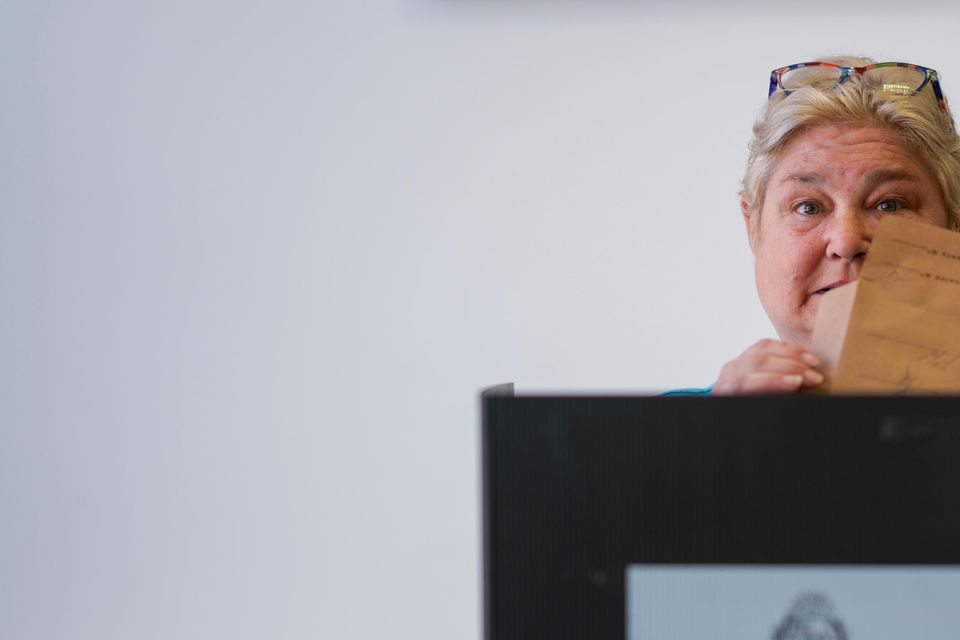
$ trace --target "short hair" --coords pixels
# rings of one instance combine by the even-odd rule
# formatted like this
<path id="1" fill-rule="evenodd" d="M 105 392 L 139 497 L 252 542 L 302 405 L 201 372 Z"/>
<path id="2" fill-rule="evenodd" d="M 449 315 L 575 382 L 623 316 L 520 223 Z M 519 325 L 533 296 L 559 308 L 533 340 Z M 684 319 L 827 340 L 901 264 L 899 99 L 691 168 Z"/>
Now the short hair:
<path id="1" fill-rule="evenodd" d="M 896 131 L 928 167 L 939 184 L 951 226 L 960 230 L 960 141 L 952 117 L 939 106 L 931 88 L 927 87 L 918 95 L 897 95 L 878 91 L 855 73 L 845 83 L 829 89 L 803 87 L 787 95 L 781 90 L 771 96 L 754 124 L 746 170 L 739 195 L 747 204 L 752 226 L 758 223 L 770 177 L 785 146 L 800 133 L 817 125 L 845 123 L 887 127 Z M 857 67 L 875 63 L 871 58 L 844 56 L 823 57 L 819 61 Z"/>

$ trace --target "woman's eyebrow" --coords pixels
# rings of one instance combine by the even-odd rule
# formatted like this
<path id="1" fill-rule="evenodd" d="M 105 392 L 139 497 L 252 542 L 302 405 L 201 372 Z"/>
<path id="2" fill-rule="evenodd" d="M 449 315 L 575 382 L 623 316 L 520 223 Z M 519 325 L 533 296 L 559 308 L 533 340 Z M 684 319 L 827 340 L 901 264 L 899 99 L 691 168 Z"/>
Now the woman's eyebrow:
<path id="1" fill-rule="evenodd" d="M 870 188 L 874 187 L 887 182 L 902 181 L 918 182 L 918 178 L 912 173 L 904 169 L 896 168 L 898 169 L 879 169 L 868 173 L 863 182 Z M 781 183 L 795 183 L 811 185 L 820 185 L 824 180 L 823 176 L 819 173 L 815 172 L 796 172 L 787 175 L 782 178 Z"/>
<path id="2" fill-rule="evenodd" d="M 918 178 L 907 170 L 901 169 L 881 169 L 868 174 L 865 181 L 866 185 L 870 188 L 889 182 L 901 181 L 918 182 Z"/>
<path id="3" fill-rule="evenodd" d="M 795 183 L 817 185 L 823 182 L 823 178 L 818 172 L 798 172 L 796 173 L 789 174 L 782 179 L 780 183 L 786 183 L 791 182 Z"/>

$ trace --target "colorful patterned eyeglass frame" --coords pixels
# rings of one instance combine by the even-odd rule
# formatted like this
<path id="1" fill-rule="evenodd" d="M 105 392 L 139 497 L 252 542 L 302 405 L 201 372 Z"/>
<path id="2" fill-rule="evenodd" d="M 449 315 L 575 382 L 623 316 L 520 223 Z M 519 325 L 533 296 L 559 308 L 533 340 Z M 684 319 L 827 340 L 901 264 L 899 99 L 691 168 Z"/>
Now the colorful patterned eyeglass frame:
<path id="1" fill-rule="evenodd" d="M 946 102 L 941 90 L 938 75 L 935 70 L 918 65 L 900 62 L 886 62 L 873 64 L 860 67 L 850 67 L 827 62 L 804 62 L 782 67 L 771 71 L 768 99 L 779 89 L 787 95 L 793 93 L 783 87 L 781 81 L 782 75 L 797 68 L 820 66 L 839 69 L 841 73 L 835 86 L 842 84 L 850 78 L 853 73 L 862 75 L 866 71 L 877 68 L 892 67 L 900 67 L 913 69 L 923 73 L 925 77 L 923 82 L 915 89 L 911 95 L 917 95 L 927 84 L 931 84 L 939 106 L 943 112 L 948 112 Z"/>

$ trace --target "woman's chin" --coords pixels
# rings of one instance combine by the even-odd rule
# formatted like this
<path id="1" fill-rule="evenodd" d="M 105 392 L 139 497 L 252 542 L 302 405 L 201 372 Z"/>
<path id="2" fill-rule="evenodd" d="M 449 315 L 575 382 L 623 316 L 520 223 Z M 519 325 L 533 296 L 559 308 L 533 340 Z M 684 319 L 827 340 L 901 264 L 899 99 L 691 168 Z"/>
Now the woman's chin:
<path id="1" fill-rule="evenodd" d="M 786 323 L 774 323 L 781 340 L 797 344 L 808 348 L 812 340 L 813 330 L 822 295 L 812 296 L 799 308 L 793 313 Z"/>

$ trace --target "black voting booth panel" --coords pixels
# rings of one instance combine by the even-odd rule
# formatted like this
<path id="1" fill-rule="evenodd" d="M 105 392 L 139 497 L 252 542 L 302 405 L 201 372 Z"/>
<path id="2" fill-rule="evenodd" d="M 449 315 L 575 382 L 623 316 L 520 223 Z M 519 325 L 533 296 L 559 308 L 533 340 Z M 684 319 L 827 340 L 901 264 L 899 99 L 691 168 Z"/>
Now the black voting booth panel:
<path id="1" fill-rule="evenodd" d="M 852 397 L 514 397 L 511 384 L 482 394 L 484 499 L 485 629 L 486 640 L 624 639 L 625 568 L 629 563 L 783 565 L 958 565 L 960 554 L 960 398 Z"/>

